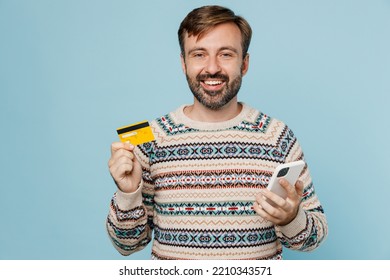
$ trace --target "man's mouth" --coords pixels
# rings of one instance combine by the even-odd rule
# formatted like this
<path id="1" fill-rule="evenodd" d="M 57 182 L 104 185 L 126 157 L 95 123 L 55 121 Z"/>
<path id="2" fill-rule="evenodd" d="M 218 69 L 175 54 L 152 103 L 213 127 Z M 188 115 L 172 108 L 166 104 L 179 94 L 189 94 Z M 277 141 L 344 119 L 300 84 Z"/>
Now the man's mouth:
<path id="1" fill-rule="evenodd" d="M 218 91 L 222 89 L 225 84 L 225 81 L 221 80 L 201 80 L 201 84 L 204 89 L 208 91 Z"/>
<path id="2" fill-rule="evenodd" d="M 209 86 L 215 86 L 219 85 L 223 83 L 223 81 L 205 81 L 203 82 Z"/>

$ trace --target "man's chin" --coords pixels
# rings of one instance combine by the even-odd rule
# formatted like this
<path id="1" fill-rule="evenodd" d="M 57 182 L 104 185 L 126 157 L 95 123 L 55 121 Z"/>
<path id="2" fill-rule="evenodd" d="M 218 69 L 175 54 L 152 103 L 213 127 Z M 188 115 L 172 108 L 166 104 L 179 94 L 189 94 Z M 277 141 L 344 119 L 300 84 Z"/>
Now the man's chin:
<path id="1" fill-rule="evenodd" d="M 215 111 L 222 109 L 227 103 L 222 102 L 222 100 L 215 101 L 203 100 L 205 99 L 201 100 L 198 99 L 198 100 L 201 104 L 207 108 L 213 110 L 217 110 Z"/>
<path id="2" fill-rule="evenodd" d="M 205 94 L 209 96 L 216 97 L 214 96 L 222 95 L 223 93 L 223 91 L 204 91 Z"/>

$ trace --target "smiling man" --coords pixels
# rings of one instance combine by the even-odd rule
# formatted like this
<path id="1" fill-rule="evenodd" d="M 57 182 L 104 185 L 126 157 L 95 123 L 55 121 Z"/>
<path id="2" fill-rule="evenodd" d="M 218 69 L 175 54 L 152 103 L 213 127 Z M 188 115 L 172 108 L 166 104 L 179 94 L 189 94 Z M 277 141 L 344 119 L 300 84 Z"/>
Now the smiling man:
<path id="1" fill-rule="evenodd" d="M 241 31 L 235 23 L 228 22 L 223 24 L 218 25 L 204 34 L 196 36 L 188 34 L 183 47 L 181 58 L 183 71 L 186 75 L 189 86 L 195 97 L 195 103 L 188 110 L 200 112 L 204 109 L 212 112 L 217 111 L 219 115 L 226 117 L 226 112 L 233 111 L 233 115 L 237 115 L 238 110 L 237 95 L 241 85 L 242 77 L 247 72 L 249 59 L 248 54 L 243 55 L 241 43 Z"/>
<path id="2" fill-rule="evenodd" d="M 283 246 L 294 250 L 309 251 L 318 247 L 327 235 L 327 223 L 322 206 L 315 192 L 307 164 L 294 186 L 283 180 L 279 182 L 287 192 L 287 197 L 283 198 L 267 190 L 268 182 L 278 164 L 304 159 L 302 150 L 294 134 L 285 124 L 237 100 L 243 76 L 247 73 L 249 65 L 248 49 L 251 37 L 251 29 L 247 21 L 226 8 L 218 6 L 204 6 L 190 12 L 181 24 L 178 34 L 181 51 L 181 64 L 194 98 L 193 104 L 182 105 L 177 110 L 150 122 L 156 140 L 135 147 L 127 143 L 112 143 L 109 170 L 118 188 L 111 201 L 110 211 L 107 220 L 107 230 L 116 249 L 125 256 L 143 249 L 153 238 L 152 259 L 281 259 Z"/>

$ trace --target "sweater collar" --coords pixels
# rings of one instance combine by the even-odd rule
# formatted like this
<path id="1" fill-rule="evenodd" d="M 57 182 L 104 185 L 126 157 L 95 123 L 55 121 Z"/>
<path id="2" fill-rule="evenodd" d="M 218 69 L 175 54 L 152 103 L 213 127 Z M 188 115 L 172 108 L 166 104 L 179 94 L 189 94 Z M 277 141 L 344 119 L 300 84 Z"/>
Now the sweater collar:
<path id="1" fill-rule="evenodd" d="M 202 130 L 224 130 L 232 127 L 237 126 L 244 121 L 249 121 L 253 120 L 253 109 L 249 106 L 244 103 L 240 102 L 242 106 L 242 110 L 238 115 L 231 119 L 226 121 L 218 122 L 206 122 L 193 120 L 188 117 L 184 114 L 184 108 L 191 105 L 186 104 L 182 105 L 173 112 L 173 116 L 176 122 L 183 124 L 187 127 Z"/>

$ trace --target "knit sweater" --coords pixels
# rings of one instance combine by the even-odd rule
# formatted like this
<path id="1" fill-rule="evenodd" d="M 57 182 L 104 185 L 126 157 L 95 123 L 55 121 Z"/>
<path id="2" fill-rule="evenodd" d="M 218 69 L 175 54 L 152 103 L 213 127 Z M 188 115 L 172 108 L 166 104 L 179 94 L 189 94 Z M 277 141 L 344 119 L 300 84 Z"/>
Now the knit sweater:
<path id="1" fill-rule="evenodd" d="M 134 151 L 143 169 L 143 178 L 137 191 L 133 193 L 124 193 L 119 190 L 112 197 L 107 223 L 107 230 L 115 248 L 123 255 L 128 255 L 143 249 L 153 238 L 152 259 L 282 259 L 282 246 L 295 250 L 308 251 L 315 249 L 327 235 L 327 223 L 322 206 L 315 192 L 307 163 L 299 178 L 305 184 L 301 203 L 296 218 L 285 226 L 277 226 L 259 216 L 253 209 L 255 198 L 261 189 L 266 188 L 275 168 L 282 163 L 304 159 L 303 152 L 292 130 L 282 122 L 252 108 L 244 103 L 243 107 L 239 115 L 228 121 L 212 123 L 200 122 L 189 119 L 183 112 L 185 105 L 172 112 L 149 123 L 155 136 L 154 141 L 137 146 Z"/>

